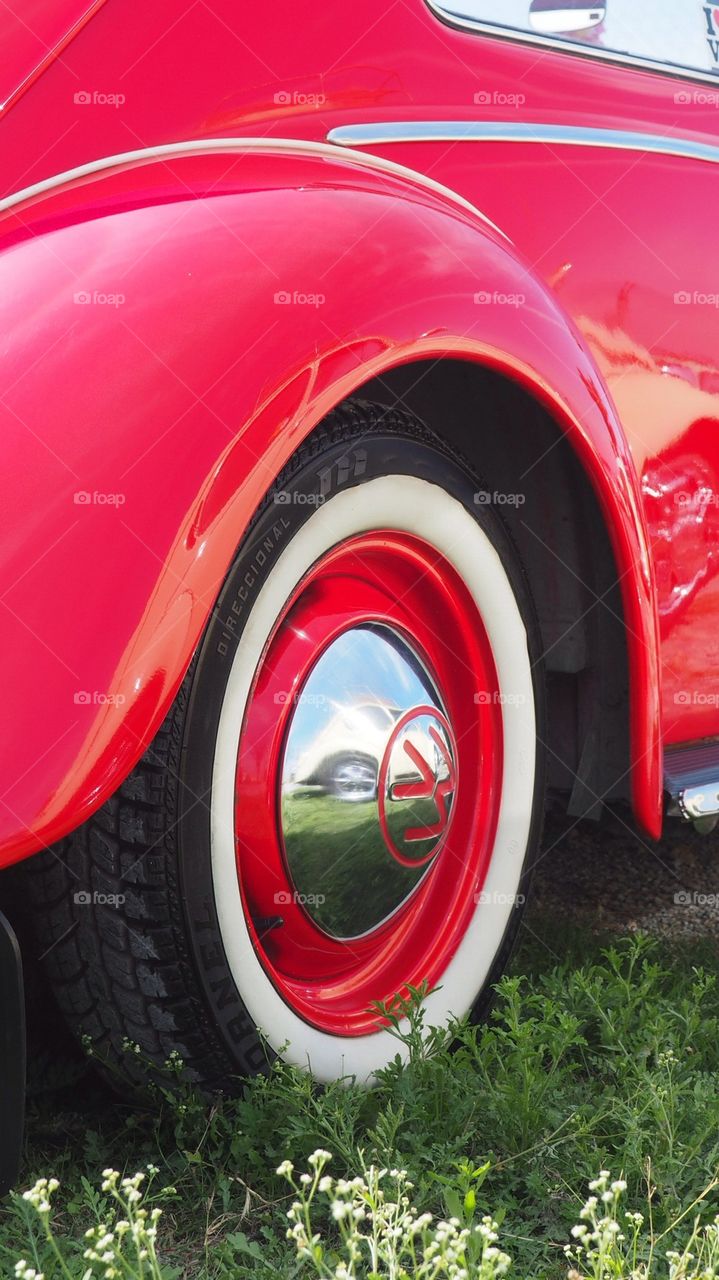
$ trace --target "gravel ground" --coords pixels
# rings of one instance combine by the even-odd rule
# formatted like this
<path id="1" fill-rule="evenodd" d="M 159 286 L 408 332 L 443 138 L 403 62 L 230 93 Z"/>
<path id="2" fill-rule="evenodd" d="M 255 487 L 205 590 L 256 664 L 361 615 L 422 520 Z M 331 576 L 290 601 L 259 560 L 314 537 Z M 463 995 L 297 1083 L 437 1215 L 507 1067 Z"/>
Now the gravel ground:
<path id="1" fill-rule="evenodd" d="M 666 820 L 666 835 L 659 843 L 647 839 L 634 830 L 627 815 L 613 815 L 601 824 L 550 820 L 545 831 L 543 853 L 537 865 L 528 912 L 529 925 L 535 912 L 546 918 L 569 919 L 596 932 L 628 933 L 638 931 L 666 938 L 709 938 L 719 941 L 719 827 L 714 834 L 701 836 L 678 820 Z"/>

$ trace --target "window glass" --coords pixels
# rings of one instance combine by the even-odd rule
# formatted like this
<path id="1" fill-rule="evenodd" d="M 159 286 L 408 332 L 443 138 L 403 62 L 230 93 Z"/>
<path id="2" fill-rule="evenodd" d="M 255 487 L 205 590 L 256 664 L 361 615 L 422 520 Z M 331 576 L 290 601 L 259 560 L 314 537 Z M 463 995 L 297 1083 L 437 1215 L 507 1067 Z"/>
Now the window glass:
<path id="1" fill-rule="evenodd" d="M 592 6 L 579 0 L 431 0 L 433 7 L 450 17 L 470 23 L 487 24 L 519 33 L 549 38 L 598 52 L 615 53 L 657 62 L 676 70 L 685 69 L 719 75 L 719 5 L 705 4 L 697 0 L 611 0 Z"/>

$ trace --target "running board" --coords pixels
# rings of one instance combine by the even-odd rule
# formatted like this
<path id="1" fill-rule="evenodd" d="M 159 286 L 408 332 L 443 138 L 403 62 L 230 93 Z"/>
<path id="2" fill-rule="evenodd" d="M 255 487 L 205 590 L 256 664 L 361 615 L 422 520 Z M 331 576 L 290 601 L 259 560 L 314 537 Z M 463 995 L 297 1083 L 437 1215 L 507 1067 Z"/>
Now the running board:
<path id="1" fill-rule="evenodd" d="M 678 816 L 693 823 L 698 830 L 709 833 L 719 820 L 719 739 L 705 742 L 666 748 L 664 756 L 664 785 L 669 798 L 667 812 L 669 816 Z"/>

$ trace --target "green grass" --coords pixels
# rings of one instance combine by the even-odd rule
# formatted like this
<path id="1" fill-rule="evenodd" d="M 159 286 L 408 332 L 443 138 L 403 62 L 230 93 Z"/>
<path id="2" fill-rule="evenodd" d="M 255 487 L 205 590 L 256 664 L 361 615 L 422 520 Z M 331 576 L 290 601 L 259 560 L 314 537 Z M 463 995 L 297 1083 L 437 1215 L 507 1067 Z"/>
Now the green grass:
<path id="1" fill-rule="evenodd" d="M 341 1085 L 318 1091 L 300 1072 L 281 1066 L 250 1084 L 243 1098 L 208 1107 L 183 1086 L 178 1097 L 159 1094 L 155 1110 L 141 1113 L 113 1098 L 89 1070 L 63 1089 L 41 1094 L 31 1103 L 23 1187 L 42 1174 L 59 1178 L 61 1185 L 53 1200 L 54 1229 L 67 1254 L 68 1276 L 84 1276 L 82 1233 L 108 1198 L 96 1189 L 106 1165 L 130 1173 L 154 1162 L 153 1191 L 172 1183 L 178 1194 L 165 1202 L 159 1244 L 166 1276 L 201 1280 L 302 1275 L 285 1235 L 289 1188 L 274 1168 L 287 1157 L 301 1170 L 316 1147 L 333 1152 L 332 1175 L 357 1174 L 361 1158 L 409 1170 L 416 1207 L 441 1215 L 453 1212 L 466 1189 L 467 1170 L 490 1163 L 477 1194 L 476 1213 L 491 1212 L 500 1224 L 501 1247 L 515 1259 L 511 1274 L 528 1278 L 564 1276 L 567 1268 L 562 1249 L 586 1195 L 586 1185 L 602 1167 L 627 1180 L 627 1206 L 646 1210 L 648 1184 L 652 1187 L 652 1230 L 659 1235 L 711 1184 L 719 1169 L 719 997 L 714 950 L 696 944 L 678 948 L 634 938 L 604 948 L 584 933 L 559 937 L 555 921 L 543 932 L 535 920 L 502 984 L 490 1022 L 477 1028 L 459 1027 L 453 1054 L 438 1035 L 423 1047 L 417 1029 L 410 1031 L 412 1057 L 408 1067 L 391 1066 L 372 1093 Z M 60 1275 L 43 1244 L 34 1262 L 29 1239 L 32 1208 L 17 1200 L 4 1210 L 0 1227 L 0 1274 L 11 1276 L 17 1257 L 43 1266 L 47 1280 Z M 712 1188 L 701 1207 L 708 1216 L 719 1211 L 719 1198 Z M 662 1251 L 684 1230 L 687 1222 L 663 1238 Z"/>
<path id="2" fill-rule="evenodd" d="M 352 921 L 351 933 L 359 935 L 376 926 L 405 899 L 422 877 L 428 867 L 408 868 L 387 857 L 387 847 L 378 823 L 376 801 L 347 802 L 332 796 L 318 796 L 310 792 L 297 791 L 283 802 L 283 823 L 294 883 L 298 892 L 308 896 L 313 915 L 327 931 L 338 936 L 347 936 L 347 922 Z M 437 811 L 433 800 L 416 800 L 410 805 L 394 806 L 401 811 L 388 814 L 389 829 L 396 839 L 408 824 L 423 826 L 436 820 Z M 432 841 L 418 843 L 413 855 L 420 858 L 431 849 Z M 346 847 L 341 857 L 337 857 L 338 844 Z"/>

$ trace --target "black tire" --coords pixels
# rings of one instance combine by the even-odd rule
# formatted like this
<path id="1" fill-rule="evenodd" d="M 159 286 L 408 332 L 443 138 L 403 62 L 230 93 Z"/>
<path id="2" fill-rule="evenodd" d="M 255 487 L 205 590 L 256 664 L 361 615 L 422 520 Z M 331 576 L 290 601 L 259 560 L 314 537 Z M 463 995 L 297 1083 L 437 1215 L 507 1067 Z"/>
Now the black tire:
<path id="1" fill-rule="evenodd" d="M 134 1084 L 138 1080 L 122 1042 L 139 1044 L 143 1055 L 159 1065 L 175 1050 L 184 1060 L 188 1076 L 210 1090 L 237 1088 L 237 1078 L 262 1071 L 277 1044 L 266 1046 L 234 981 L 223 941 L 210 860 L 210 802 L 215 737 L 232 661 L 256 600 L 283 551 L 315 510 L 310 501 L 276 506 L 276 493 L 307 494 L 317 491 L 318 475 L 333 473 L 332 497 L 378 476 L 424 476 L 462 502 L 499 553 L 526 629 L 529 658 L 533 668 L 537 744 L 532 810 L 518 897 L 526 896 L 530 868 L 539 844 L 544 803 L 543 690 L 538 633 L 530 594 L 518 557 L 496 512 L 472 501 L 479 482 L 415 419 L 403 411 L 357 403 L 342 407 L 298 450 L 265 499 L 226 579 L 202 642 L 162 728 L 131 775 L 93 817 L 51 851 L 37 856 L 27 866 L 38 940 L 46 954 L 45 969 L 64 1016 L 75 1033 L 90 1040 L 98 1057 L 112 1062 Z M 506 964 L 522 914 L 517 906 L 510 914 L 495 956 L 471 1006 L 475 1014 L 485 1006 L 488 992 Z"/>

